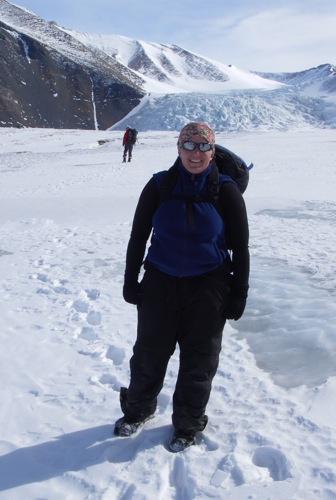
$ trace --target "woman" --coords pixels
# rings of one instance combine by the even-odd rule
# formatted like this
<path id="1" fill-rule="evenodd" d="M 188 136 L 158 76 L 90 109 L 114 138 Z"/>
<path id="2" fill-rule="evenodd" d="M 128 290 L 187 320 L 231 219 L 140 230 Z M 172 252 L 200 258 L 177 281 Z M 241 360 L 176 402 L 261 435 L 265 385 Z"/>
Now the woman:
<path id="1" fill-rule="evenodd" d="M 172 197 L 162 201 L 159 193 L 166 172 L 156 173 L 142 190 L 136 210 L 126 256 L 126 266 L 123 293 L 126 302 L 137 305 L 138 315 L 137 337 L 130 362 L 131 377 L 128 389 L 122 388 L 120 394 L 121 406 L 124 416 L 116 422 L 114 431 L 117 436 L 130 436 L 145 422 L 154 416 L 158 395 L 162 388 L 168 362 L 178 343 L 180 351 L 180 365 L 173 398 L 172 422 L 175 430 L 168 446 L 170 451 L 177 452 L 196 443 L 196 432 L 204 430 L 208 419 L 205 412 L 210 395 L 212 381 L 218 366 L 223 330 L 226 319 L 239 319 L 244 311 L 247 297 L 249 272 L 248 224 L 244 200 L 234 182 L 225 182 L 225 176 L 220 176 L 219 211 L 205 196 L 207 192 L 207 179 L 210 173 L 215 150 L 215 133 L 206 123 L 192 122 L 185 126 L 179 134 L 178 145 L 179 160 L 177 181 L 172 191 Z M 140 284 L 139 275 L 145 254 L 147 241 L 152 232 L 150 244 L 144 263 L 145 273 Z M 231 257 L 225 241 L 230 241 Z"/>

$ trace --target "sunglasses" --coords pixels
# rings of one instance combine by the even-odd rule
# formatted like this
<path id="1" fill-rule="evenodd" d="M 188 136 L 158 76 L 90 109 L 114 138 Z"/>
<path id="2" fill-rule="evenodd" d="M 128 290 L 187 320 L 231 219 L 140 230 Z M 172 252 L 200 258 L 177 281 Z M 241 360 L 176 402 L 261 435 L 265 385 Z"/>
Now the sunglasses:
<path id="1" fill-rule="evenodd" d="M 197 143 L 190 141 L 186 141 L 181 144 L 182 148 L 188 151 L 194 151 L 198 146 L 199 151 L 202 152 L 207 152 L 213 149 L 213 145 L 209 143 Z"/>

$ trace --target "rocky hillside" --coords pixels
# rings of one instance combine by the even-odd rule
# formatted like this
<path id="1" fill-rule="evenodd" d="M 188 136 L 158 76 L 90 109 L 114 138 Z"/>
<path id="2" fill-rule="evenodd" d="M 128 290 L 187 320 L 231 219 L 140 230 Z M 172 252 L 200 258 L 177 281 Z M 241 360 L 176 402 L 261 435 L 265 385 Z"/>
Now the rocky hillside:
<path id="1" fill-rule="evenodd" d="M 176 46 L 136 40 L 116 35 L 94 35 L 65 29 L 5 0 L 0 0 L 0 127 L 36 127 L 97 129 L 122 128 L 131 123 L 140 130 L 176 130 L 192 119 L 204 119 L 218 130 L 283 129 L 309 127 L 336 127 L 336 70 L 329 63 L 298 73 L 264 74 L 247 71 L 206 58 Z"/>
<path id="2" fill-rule="evenodd" d="M 128 70 L 114 59 L 99 51 L 91 50 L 53 24 L 15 6 L 4 0 L 0 0 L 0 120 L 1 126 L 105 129 L 119 120 L 139 103 L 145 93 L 140 87 L 141 79 Z"/>

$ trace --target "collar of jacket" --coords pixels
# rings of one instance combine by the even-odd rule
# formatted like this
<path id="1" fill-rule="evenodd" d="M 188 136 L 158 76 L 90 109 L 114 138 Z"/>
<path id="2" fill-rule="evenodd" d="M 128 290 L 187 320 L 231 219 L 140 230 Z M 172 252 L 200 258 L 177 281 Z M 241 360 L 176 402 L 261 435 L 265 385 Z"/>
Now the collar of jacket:
<path id="1" fill-rule="evenodd" d="M 199 178 L 200 180 L 202 177 L 206 177 L 209 174 L 211 170 L 211 166 L 212 162 L 209 163 L 208 167 L 199 173 L 192 173 L 190 172 L 184 167 L 182 162 L 180 158 L 179 161 L 179 165 L 178 163 L 179 171 L 185 176 L 186 176 L 192 180 Z"/>

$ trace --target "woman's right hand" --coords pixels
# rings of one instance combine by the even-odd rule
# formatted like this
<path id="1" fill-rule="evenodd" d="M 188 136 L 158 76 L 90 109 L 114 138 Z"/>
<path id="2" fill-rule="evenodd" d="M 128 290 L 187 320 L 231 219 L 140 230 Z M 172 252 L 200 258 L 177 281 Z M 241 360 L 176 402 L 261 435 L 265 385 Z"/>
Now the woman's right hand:
<path id="1" fill-rule="evenodd" d="M 131 281 L 125 280 L 123 288 L 123 297 L 126 302 L 131 304 L 138 305 L 140 301 L 140 285 L 138 281 L 130 280 Z"/>

